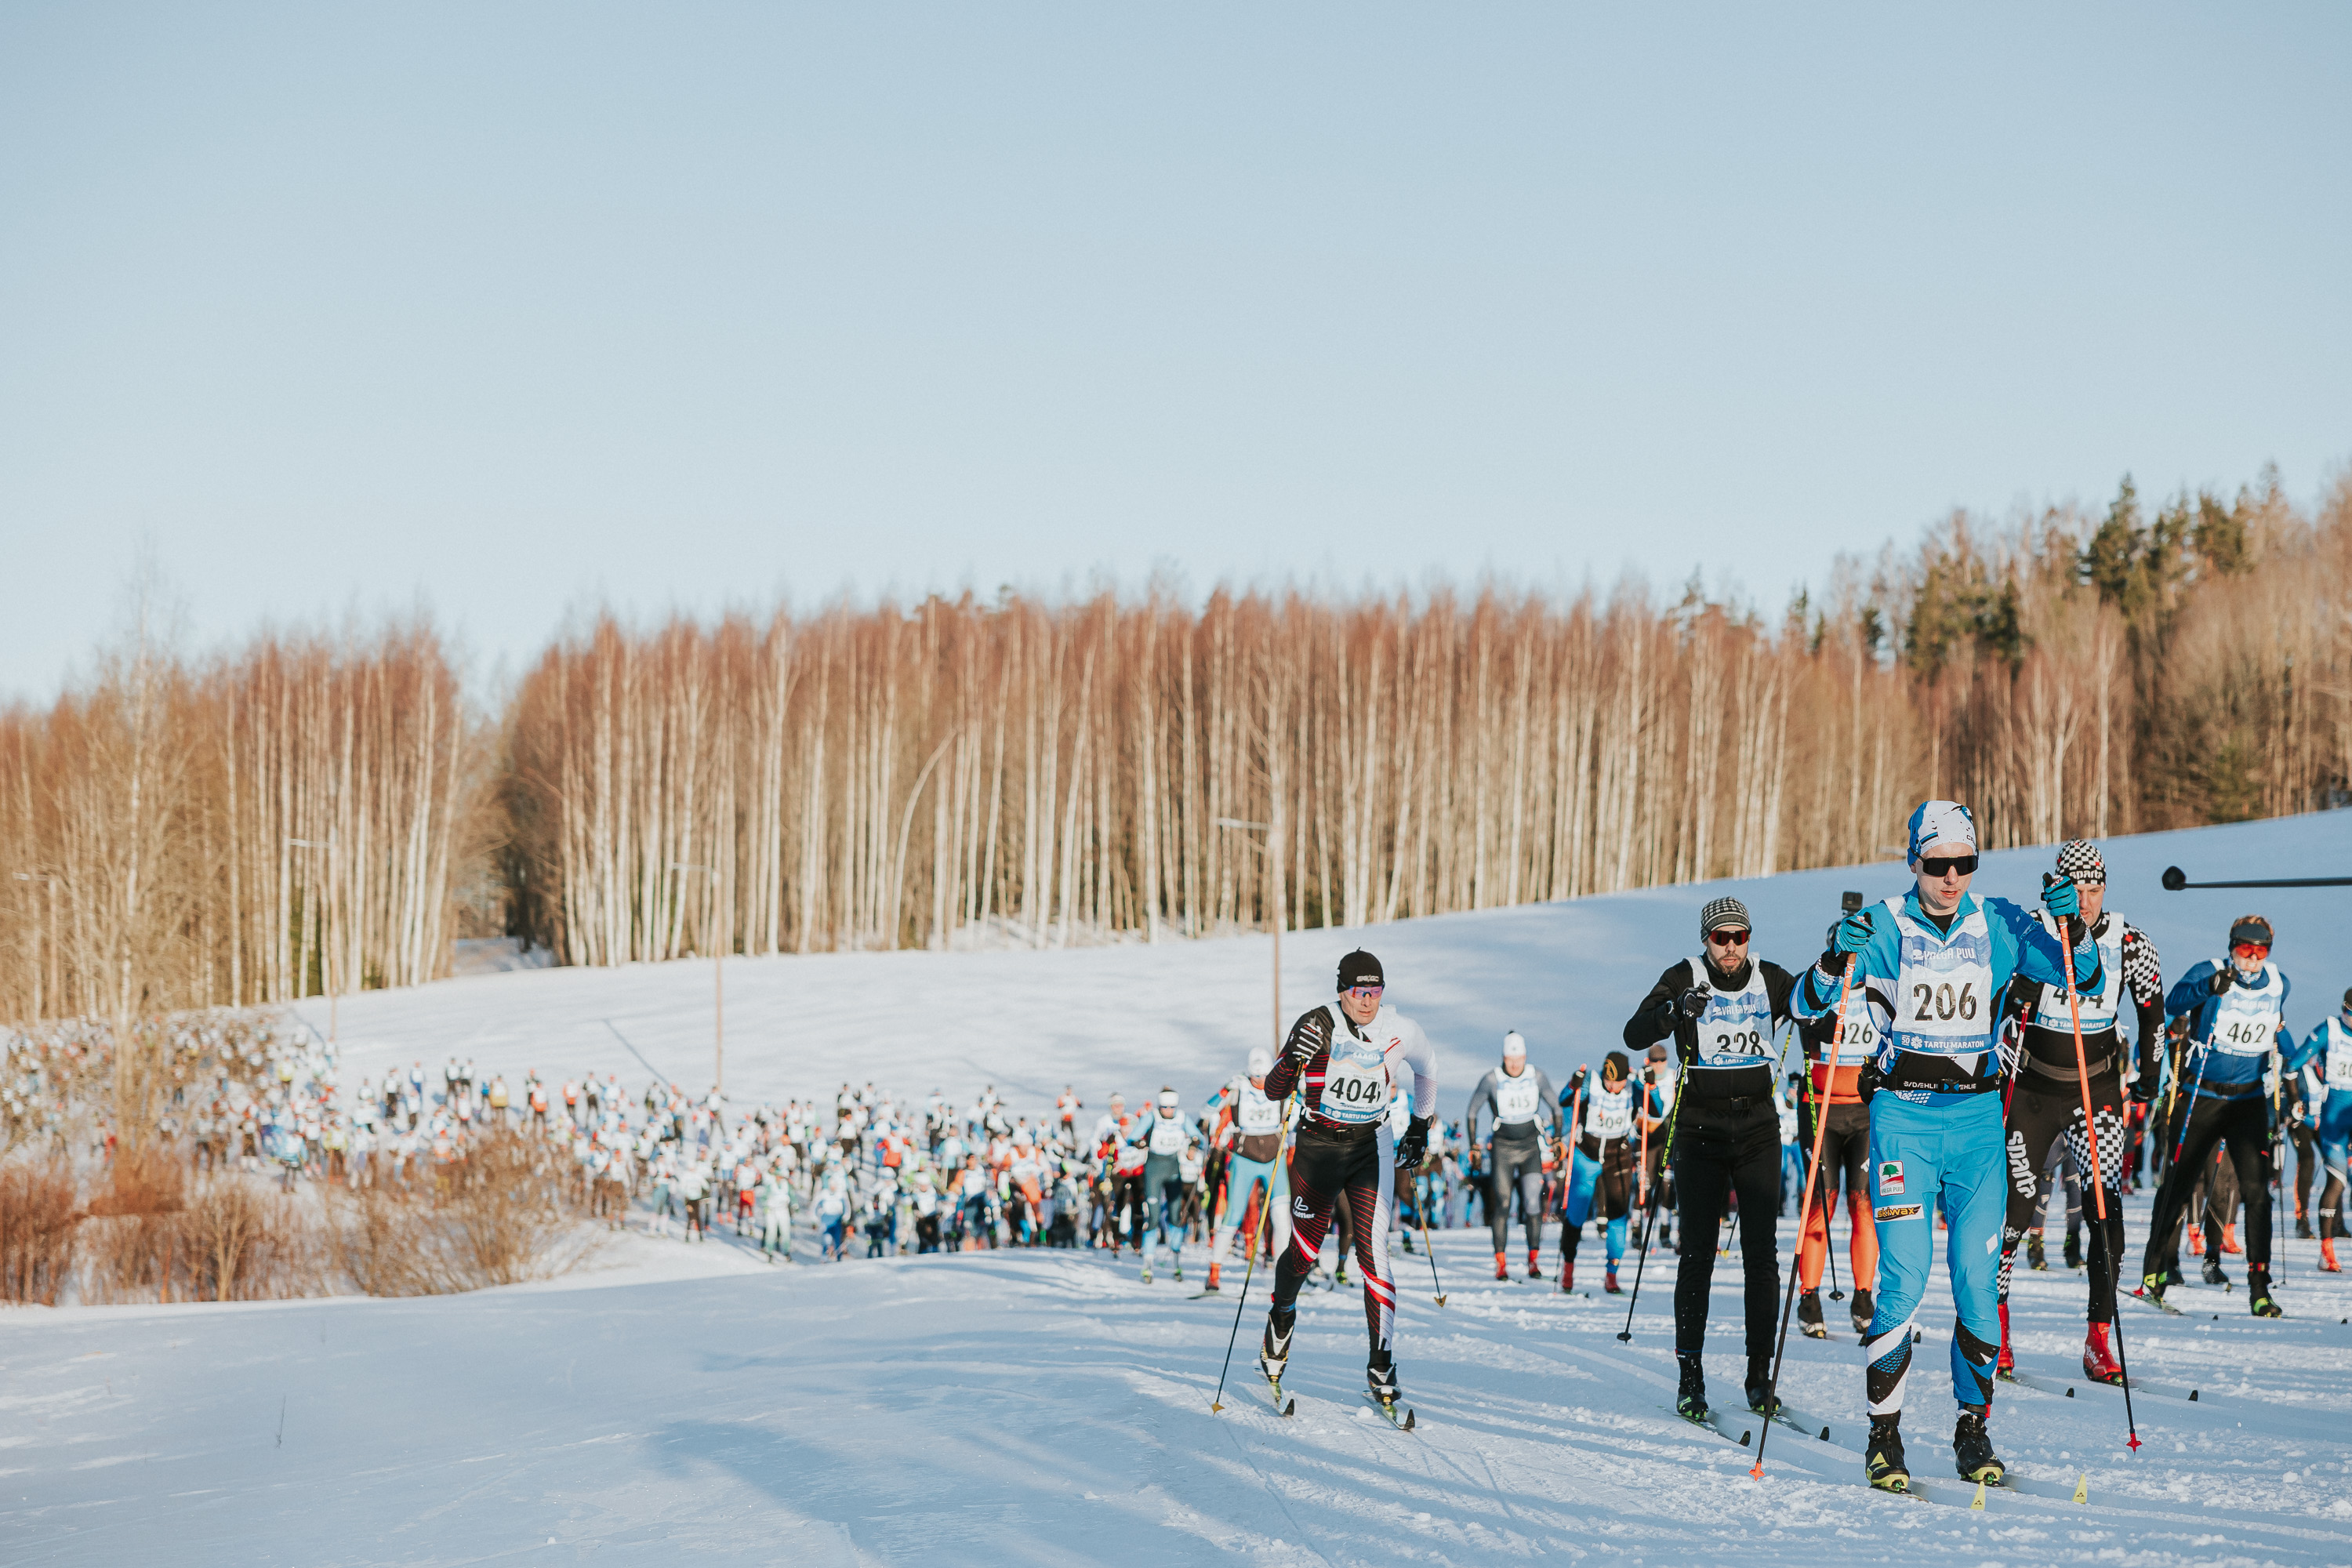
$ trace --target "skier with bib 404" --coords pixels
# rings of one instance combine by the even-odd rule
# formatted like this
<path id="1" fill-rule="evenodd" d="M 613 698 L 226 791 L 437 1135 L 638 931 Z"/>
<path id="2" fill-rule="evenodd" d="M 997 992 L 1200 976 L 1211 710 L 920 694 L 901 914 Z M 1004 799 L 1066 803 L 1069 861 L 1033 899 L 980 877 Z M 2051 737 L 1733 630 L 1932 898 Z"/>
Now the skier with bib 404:
<path id="1" fill-rule="evenodd" d="M 2296 1070 L 2303 1063 L 2284 1016 L 2290 982 L 2269 958 L 2274 932 L 2266 919 L 2250 914 L 2232 923 L 2228 956 L 2191 966 L 2166 997 L 2168 1014 L 2190 1017 L 2190 1043 L 2175 1086 L 2172 1115 L 2164 1130 L 2173 1154 L 2155 1199 L 2143 1275 L 2143 1293 L 2162 1307 L 2167 1278 L 2163 1244 L 2219 1146 L 2226 1145 L 2244 1206 L 2249 1309 L 2255 1317 L 2283 1316 L 2272 1291 L 2269 1264 L 2271 1237 L 2270 1168 L 2273 1108 L 2266 1080 L 2274 1051 Z"/>
<path id="2" fill-rule="evenodd" d="M 1951 1384 L 1959 1410 L 1954 1438 L 1956 1467 L 1963 1479 L 1998 1484 L 2005 1473 L 1987 1431 L 1999 1348 L 1998 1270 L 2008 1195 L 1998 1049 L 1999 998 L 2015 976 L 2065 986 L 2069 951 L 2032 912 L 2010 900 L 1970 894 L 1979 852 L 1972 814 L 1954 801 L 1927 801 L 1911 815 L 1907 839 L 1914 889 L 1843 919 L 1831 947 L 1798 987 L 1797 1012 L 1810 1018 L 1835 1013 L 1849 984 L 1875 1002 L 1890 1026 L 1859 1080 L 1870 1112 L 1870 1172 L 1879 1256 L 1878 1292 L 1864 1350 L 1870 1427 L 1864 1470 L 1871 1486 L 1899 1492 L 1910 1488 L 1899 1428 L 1912 1353 L 1914 1324 L 1931 1270 L 1938 1211 L 1949 1224 L 1945 1254 L 1958 1316 L 1950 1348 Z M 2077 925 L 2081 900 L 2070 876 L 2053 872 L 2043 880 L 2043 907 L 2079 939 L 2073 948 L 2074 986 L 2086 995 L 2103 989 L 2098 947 Z"/>
<path id="3" fill-rule="evenodd" d="M 1492 1140 L 1487 1160 L 1488 1189 L 1486 1205 L 1493 1238 L 1496 1280 L 1507 1279 L 1507 1253 L 1512 1194 L 1520 1198 L 1528 1247 L 1527 1279 L 1539 1279 L 1544 1205 L 1546 1128 L 1558 1136 L 1559 1114 L 1548 1075 L 1528 1064 L 1524 1037 L 1513 1030 L 1504 1037 L 1501 1065 L 1482 1076 L 1469 1100 L 1465 1118 L 1465 1141 L 1474 1146 L 1478 1142 L 1481 1110 L 1492 1111 Z"/>
<path id="4" fill-rule="evenodd" d="M 1751 921 L 1740 900 L 1722 897 L 1705 905 L 1699 922 L 1706 953 L 1668 968 L 1623 1027 L 1624 1045 L 1636 1052 L 1671 1036 L 1686 1071 L 1668 1136 L 1681 1231 L 1675 1295 L 1675 1351 L 1679 1373 L 1677 1412 L 1695 1419 L 1706 1415 L 1703 1357 L 1710 1284 L 1729 1194 L 1738 1194 L 1745 1282 L 1746 1389 L 1751 1407 L 1761 1404 L 1769 1386 L 1780 1279 L 1777 1244 L 1780 1150 L 1773 1037 L 1789 1021 L 1794 980 L 1781 966 L 1750 957 Z"/>
<path id="5" fill-rule="evenodd" d="M 1370 1341 L 1369 1394 L 1391 1419 L 1397 1419 L 1399 1392 L 1391 1350 L 1396 1300 L 1386 1251 L 1395 1170 L 1417 1168 L 1426 1151 L 1437 1089 L 1432 1047 L 1419 1025 L 1383 1004 L 1384 978 L 1377 957 L 1358 950 L 1339 961 L 1337 999 L 1300 1016 L 1265 1082 L 1265 1096 L 1278 1103 L 1297 1088 L 1302 1102 L 1289 1169 L 1291 1245 L 1280 1254 L 1261 1351 L 1260 1369 L 1278 1389 L 1295 1325 L 1297 1297 L 1315 1264 L 1337 1204 L 1348 1205 L 1361 1278 Z M 1405 1075 L 1410 1075 L 1410 1120 L 1401 1139 L 1390 1131 L 1390 1110 Z"/>

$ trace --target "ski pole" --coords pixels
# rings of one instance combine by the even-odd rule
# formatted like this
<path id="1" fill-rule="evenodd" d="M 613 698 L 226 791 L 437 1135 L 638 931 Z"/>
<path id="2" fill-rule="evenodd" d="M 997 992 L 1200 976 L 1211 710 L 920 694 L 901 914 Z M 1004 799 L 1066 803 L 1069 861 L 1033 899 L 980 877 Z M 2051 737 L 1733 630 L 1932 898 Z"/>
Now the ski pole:
<path id="1" fill-rule="evenodd" d="M 1759 1438 L 1757 1457 L 1749 1475 L 1760 1480 L 1763 1474 L 1762 1459 L 1777 1405 L 1777 1383 L 1785 1355 L 1786 1337 L 1796 1295 L 1797 1277 L 1805 1227 L 1801 1224 L 1792 1254 L 1790 1274 L 1782 1311 L 1770 1376 L 1762 1410 L 1764 1418 Z M 1848 1010 L 1853 988 L 1853 973 L 1860 955 L 1849 953 L 1842 981 L 1838 1020 L 1831 1040 L 1827 1064 L 1832 1083 L 1846 1031 Z M 1817 1116 L 1813 1151 L 1809 1165 L 1801 1208 L 1810 1215 L 1825 1142 L 1826 1114 Z"/>
<path id="2" fill-rule="evenodd" d="M 2091 1156 L 2091 1176 L 2095 1196 L 2103 1253 L 2108 1250 L 2106 1184 L 2087 1075 L 2077 992 L 2074 980 L 2072 940 L 2063 957 L 2083 1112 Z M 2114 1329 L 2119 1370 L 2122 1375 L 2127 1421 L 2128 1449 L 2134 1452 L 2142 1445 L 2137 1436 L 2119 1303 L 2116 1304 Z M 2119 1278 L 2120 1257 L 2109 1257 L 2103 1261 L 2109 1273 Z M 2078 921 L 2070 916 L 2064 928 L 2071 940 Z M 2111 1283 L 2111 1302 L 2116 1294 Z"/>
<path id="3" fill-rule="evenodd" d="M 1629 1298 L 1626 1328 L 1616 1336 L 1620 1342 L 1630 1342 L 1632 1339 L 1631 1330 L 1659 1205 L 1654 1196 L 1646 1203 L 1643 1237 L 1637 1266 L 1633 1289 Z M 1665 1160 L 1670 1162 L 1682 1097 L 1678 1091 L 1667 1122 L 1664 1153 Z M 1646 1161 L 1645 1156 L 1640 1174 L 1646 1177 Z M 1646 1101 L 1649 1088 L 1645 1085 L 1643 1095 Z M 1661 1194 L 1664 1184 L 1662 1179 L 1658 1185 Z M 1646 1123 L 1643 1131 L 1646 1144 Z"/>
<path id="4" fill-rule="evenodd" d="M 1424 1244 L 1424 1251 L 1428 1258 L 1432 1271 L 1433 1299 L 1436 1305 L 1443 1308 L 1446 1301 L 1446 1295 L 1443 1293 L 1430 1237 L 1427 1216 L 1427 1202 L 1422 1201 L 1417 1204 Z"/>
<path id="5" fill-rule="evenodd" d="M 1239 1322 L 1245 1309 L 1246 1300 L 1263 1231 L 1276 1199 L 1273 1181 L 1268 1179 L 1265 1202 L 1261 1205 L 1256 1224 L 1254 1227 L 1242 1291 L 1236 1302 L 1236 1311 L 1216 1391 L 1213 1397 L 1212 1413 L 1223 1411 L 1222 1391 L 1229 1373 L 1232 1352 L 1237 1339 Z M 1285 1161 L 1291 1131 L 1286 1126 L 1277 1152 L 1277 1164 Z"/>

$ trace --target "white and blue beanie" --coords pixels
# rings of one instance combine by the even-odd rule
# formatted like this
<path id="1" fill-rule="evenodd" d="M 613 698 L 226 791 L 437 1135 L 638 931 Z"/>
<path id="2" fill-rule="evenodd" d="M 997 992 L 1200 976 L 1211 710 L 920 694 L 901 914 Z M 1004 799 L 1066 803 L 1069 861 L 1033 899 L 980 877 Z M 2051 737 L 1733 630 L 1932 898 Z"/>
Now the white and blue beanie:
<path id="1" fill-rule="evenodd" d="M 1972 851 L 1979 847 L 1972 814 L 1967 806 L 1952 801 L 1931 800 L 1919 805 L 1909 818 L 1907 860 L 1916 864 L 1929 847 L 1939 843 L 1964 844 Z"/>

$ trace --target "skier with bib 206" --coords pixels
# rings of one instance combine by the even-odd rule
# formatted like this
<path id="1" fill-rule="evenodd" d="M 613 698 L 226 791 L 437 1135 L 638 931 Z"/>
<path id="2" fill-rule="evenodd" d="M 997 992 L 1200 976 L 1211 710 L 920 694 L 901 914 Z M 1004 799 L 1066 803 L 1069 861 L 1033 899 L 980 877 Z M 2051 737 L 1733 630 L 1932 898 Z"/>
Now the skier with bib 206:
<path id="1" fill-rule="evenodd" d="M 2168 1014 L 2190 1017 L 2190 1043 L 2175 1088 L 2173 1115 L 2163 1131 L 2173 1154 L 2155 1199 L 2143 1268 L 2143 1293 L 2161 1307 L 2167 1280 L 2163 1244 L 2219 1146 L 2226 1145 L 2243 1204 L 2249 1309 L 2255 1317 L 2284 1315 L 2273 1295 L 2270 1274 L 2271 1206 L 2269 1188 L 2272 1105 L 2265 1080 L 2273 1051 L 2292 1061 L 2298 1054 L 2284 1016 L 2290 982 L 2269 959 L 2274 933 L 2267 920 L 2250 914 L 2232 923 L 2228 955 L 2221 961 L 2202 961 L 2189 968 L 2166 998 Z"/>
<path id="2" fill-rule="evenodd" d="M 2118 1385 L 2124 1376 L 2109 1345 L 2116 1302 L 2115 1288 L 2124 1246 L 2121 1188 L 2126 1145 L 2124 1099 L 2126 1079 L 2136 1079 L 2152 1097 L 2164 1031 L 2159 955 L 2149 938 L 2104 905 L 2107 873 L 2098 847 L 2079 838 L 2060 846 L 2055 868 L 2074 881 L 2088 937 L 2099 949 L 2102 985 L 2078 994 L 2072 1012 L 2064 986 L 2030 981 L 2011 986 L 2007 1005 L 2021 1023 L 2021 1037 L 2005 1121 L 2010 1190 L 2002 1241 L 1998 1300 L 2001 1335 L 1998 1369 L 2011 1372 L 2008 1297 L 2017 1248 L 2035 1222 L 2044 1168 L 2061 1140 L 2077 1172 L 2091 1170 L 2092 1140 L 2083 1122 L 2083 1088 L 2077 1069 L 2075 1019 L 2079 1012 L 2083 1067 L 2087 1069 L 2105 1207 L 2086 1197 L 2082 1206 L 2091 1217 L 2089 1306 L 2083 1363 L 2086 1378 Z M 2135 1042 L 2126 1047 L 2122 1031 L 2126 1008 L 2136 1013 Z M 2056 918 L 2044 914 L 2043 924 L 2054 941 L 2060 936 Z"/>
<path id="3" fill-rule="evenodd" d="M 1338 965 L 1338 999 L 1303 1014 L 1293 1025 L 1282 1055 L 1265 1077 L 1265 1094 L 1278 1102 L 1298 1089 L 1302 1103 L 1289 1168 L 1291 1245 L 1280 1254 L 1260 1358 L 1261 1371 L 1278 1387 L 1295 1325 L 1297 1296 L 1316 1262 L 1336 1204 L 1348 1205 L 1364 1295 L 1370 1345 L 1367 1373 L 1370 1397 L 1394 1420 L 1400 1398 L 1391 1350 L 1395 1298 L 1386 1249 L 1395 1169 L 1418 1167 L 1425 1152 L 1437 1089 L 1432 1047 L 1419 1025 L 1383 1004 L 1384 978 L 1377 957 L 1358 950 Z M 1388 1123 L 1391 1102 L 1402 1089 L 1410 1091 L 1410 1119 L 1402 1139 L 1392 1138 Z"/>
<path id="4" fill-rule="evenodd" d="M 1675 1408 L 1688 1418 L 1706 1415 L 1703 1357 L 1710 1284 L 1729 1196 L 1737 1193 L 1745 1279 L 1746 1390 L 1751 1407 L 1760 1405 L 1769 1387 L 1780 1279 L 1777 1240 L 1780 1154 L 1773 1038 L 1779 1026 L 1790 1021 L 1793 978 L 1779 965 L 1750 957 L 1751 920 L 1739 900 L 1721 897 L 1705 905 L 1699 921 L 1706 953 L 1668 968 L 1623 1027 L 1624 1045 L 1637 1052 L 1671 1036 L 1685 1072 L 1668 1130 L 1681 1234 L 1675 1296 L 1675 1349 L 1680 1379 Z"/>
<path id="5" fill-rule="evenodd" d="M 1864 1348 L 1870 1427 L 1864 1472 L 1871 1486 L 1903 1492 L 1910 1488 L 1899 1428 L 1916 1317 L 1932 1267 L 1938 1212 L 1947 1217 L 1946 1261 L 1958 1315 L 1950 1348 L 1951 1384 L 1959 1410 L 1954 1438 L 1956 1468 L 1964 1479 L 1999 1484 L 2005 1472 L 1986 1430 L 1999 1350 L 1998 1264 L 2007 1199 L 1998 1049 L 1999 999 L 2014 976 L 2065 985 L 2069 952 L 2032 912 L 2004 898 L 1977 899 L 1969 889 L 1978 864 L 1976 825 L 1965 805 L 1931 800 L 1913 812 L 1906 835 L 1914 889 L 1840 921 L 1831 950 L 1805 974 L 1795 1005 L 1806 1018 L 1834 1014 L 1846 984 L 1870 994 L 1891 1025 L 1858 1083 L 1871 1108 L 1871 1177 L 1879 1253 L 1879 1289 Z M 2043 907 L 2063 922 L 2078 916 L 2081 901 L 2071 878 L 2057 872 L 2043 879 Z M 2096 944 L 2083 933 L 2071 959 L 2076 990 L 2090 994 L 2104 985 Z"/>
<path id="6" fill-rule="evenodd" d="M 1474 1147 L 1478 1142 L 1481 1110 L 1492 1110 L 1492 1140 L 1487 1157 L 1488 1189 L 1486 1205 L 1495 1251 L 1496 1279 L 1507 1279 L 1507 1251 L 1512 1195 L 1516 1192 L 1520 1200 L 1528 1247 L 1527 1279 L 1539 1279 L 1544 1203 L 1546 1131 L 1557 1137 L 1560 1120 L 1548 1075 L 1528 1064 L 1524 1038 L 1515 1030 L 1504 1036 L 1501 1065 L 1480 1078 L 1465 1113 L 1464 1140 Z"/>
<path id="7" fill-rule="evenodd" d="M 1564 1187 L 1559 1289 L 1572 1291 L 1574 1263 L 1584 1225 L 1597 1214 L 1603 1220 L 1606 1266 L 1604 1290 L 1611 1295 L 1621 1293 L 1617 1272 L 1624 1251 L 1640 1167 L 1634 1131 L 1635 1092 L 1631 1081 L 1631 1063 L 1624 1051 L 1607 1052 L 1596 1084 L 1580 1066 L 1561 1098 L 1568 1117 L 1564 1136 L 1570 1141 L 1570 1169 Z"/>

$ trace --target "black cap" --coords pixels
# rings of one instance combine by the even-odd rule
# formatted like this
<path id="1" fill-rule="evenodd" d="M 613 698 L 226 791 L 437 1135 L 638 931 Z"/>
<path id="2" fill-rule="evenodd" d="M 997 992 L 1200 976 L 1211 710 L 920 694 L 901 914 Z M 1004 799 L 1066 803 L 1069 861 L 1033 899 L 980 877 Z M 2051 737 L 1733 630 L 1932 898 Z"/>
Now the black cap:
<path id="1" fill-rule="evenodd" d="M 1349 952 L 1340 960 L 1338 966 L 1337 988 L 1343 992 L 1359 985 L 1385 985 L 1381 962 L 1367 951 L 1358 950 Z"/>
<path id="2" fill-rule="evenodd" d="M 1630 1078 L 1630 1061 L 1622 1050 L 1612 1050 L 1605 1054 L 1602 1068 L 1602 1077 L 1623 1080 Z"/>
<path id="3" fill-rule="evenodd" d="M 2231 948 L 2248 943 L 2268 947 L 2273 944 L 2273 933 L 2270 923 L 2260 915 L 2250 915 L 2241 918 L 2231 925 L 2229 941 Z"/>

